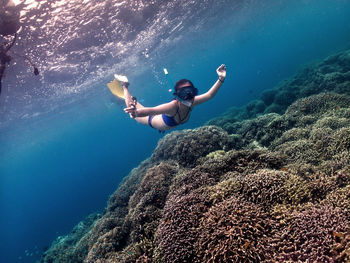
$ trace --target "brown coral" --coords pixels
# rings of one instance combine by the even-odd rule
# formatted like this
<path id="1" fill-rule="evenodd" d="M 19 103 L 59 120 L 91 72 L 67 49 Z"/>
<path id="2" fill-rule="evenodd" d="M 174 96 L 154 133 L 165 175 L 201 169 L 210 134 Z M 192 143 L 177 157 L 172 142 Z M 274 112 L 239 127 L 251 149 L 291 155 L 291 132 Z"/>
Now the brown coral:
<path id="1" fill-rule="evenodd" d="M 174 263 L 189 262 L 193 262 L 196 254 L 195 251 L 195 244 L 198 238 L 199 234 L 197 227 L 199 223 L 199 220 L 207 209 L 205 205 L 205 197 L 195 191 L 185 195 L 181 195 L 173 194 L 165 204 L 163 217 L 156 233 L 156 242 L 158 245 L 160 251 L 157 259 L 161 262 Z"/>
<path id="2" fill-rule="evenodd" d="M 222 129 L 215 126 L 205 126 L 192 130 L 176 131 L 169 134 L 159 141 L 158 145 L 152 156 L 152 161 L 156 162 L 163 160 L 173 160 L 184 166 L 192 167 L 196 165 L 197 160 L 201 157 L 206 155 L 213 151 L 225 149 L 230 146 L 230 139 L 227 133 Z"/>
<path id="3" fill-rule="evenodd" d="M 257 262 L 264 260 L 265 256 L 264 248 L 266 245 L 264 240 L 271 230 L 271 221 L 266 213 L 256 205 L 233 196 L 228 199 L 212 207 L 204 216 L 200 226 L 200 235 L 196 246 L 197 254 L 196 262 Z"/>
<path id="4" fill-rule="evenodd" d="M 292 216 L 292 219 L 281 225 L 279 230 L 269 238 L 266 249 L 269 252 L 265 262 L 277 261 L 282 262 L 290 261 L 307 262 L 332 262 L 335 258 L 336 255 L 330 250 L 336 241 L 336 237 L 335 233 L 341 233 L 347 231 L 349 227 L 349 222 L 343 211 L 338 208 L 334 208 L 326 206 L 314 206 L 303 211 L 295 211 Z"/>

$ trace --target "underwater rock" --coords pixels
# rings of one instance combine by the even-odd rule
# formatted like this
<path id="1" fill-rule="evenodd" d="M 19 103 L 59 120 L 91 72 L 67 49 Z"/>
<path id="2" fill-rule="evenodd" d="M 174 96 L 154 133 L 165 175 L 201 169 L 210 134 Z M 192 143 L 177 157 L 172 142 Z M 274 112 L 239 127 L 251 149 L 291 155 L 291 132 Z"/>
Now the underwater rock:
<path id="1" fill-rule="evenodd" d="M 274 90 L 270 89 L 272 90 L 267 90 L 263 91 L 260 98 L 264 103 L 266 106 L 270 106 L 273 102 L 275 98 L 275 94 L 277 93 L 277 90 Z"/>

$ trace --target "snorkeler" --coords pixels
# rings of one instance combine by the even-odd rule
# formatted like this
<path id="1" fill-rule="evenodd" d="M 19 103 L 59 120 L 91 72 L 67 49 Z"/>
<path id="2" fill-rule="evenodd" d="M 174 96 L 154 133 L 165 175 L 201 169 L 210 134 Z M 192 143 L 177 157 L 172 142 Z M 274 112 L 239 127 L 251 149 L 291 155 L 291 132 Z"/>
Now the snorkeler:
<path id="1" fill-rule="evenodd" d="M 216 70 L 219 78 L 209 90 L 205 94 L 198 95 L 198 91 L 190 80 L 184 79 L 179 80 L 175 85 L 175 94 L 174 92 L 175 99 L 170 102 L 153 107 L 145 107 L 136 101 L 136 99 L 130 95 L 128 88 L 129 84 L 128 82 L 123 82 L 122 84 L 124 92 L 124 97 L 127 108 L 123 109 L 127 113 L 139 123 L 147 125 L 160 131 L 165 131 L 171 129 L 188 121 L 191 111 L 194 107 L 207 101 L 214 97 L 222 85 L 226 77 L 226 69 L 225 65 L 222 65 Z"/>
<path id="2" fill-rule="evenodd" d="M 1 95 L 2 84 L 2 80 L 7 64 L 9 64 L 11 60 L 11 56 L 10 56 L 7 54 L 8 52 L 12 47 L 15 43 L 17 36 L 15 33 L 13 41 L 6 45 L 4 44 L 3 43 L 0 47 L 0 93 Z"/>

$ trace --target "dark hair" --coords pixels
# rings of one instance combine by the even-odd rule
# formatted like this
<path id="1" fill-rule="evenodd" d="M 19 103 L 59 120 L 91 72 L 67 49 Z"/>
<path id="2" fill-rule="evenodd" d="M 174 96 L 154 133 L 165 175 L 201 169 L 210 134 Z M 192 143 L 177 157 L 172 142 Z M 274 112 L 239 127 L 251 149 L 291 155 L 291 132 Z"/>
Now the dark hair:
<path id="1" fill-rule="evenodd" d="M 186 79 L 182 79 L 178 81 L 177 81 L 174 87 L 175 94 L 176 92 L 177 94 L 179 87 L 179 86 L 184 85 L 182 84 L 189 83 L 193 88 L 194 86 L 193 84 L 190 80 Z"/>

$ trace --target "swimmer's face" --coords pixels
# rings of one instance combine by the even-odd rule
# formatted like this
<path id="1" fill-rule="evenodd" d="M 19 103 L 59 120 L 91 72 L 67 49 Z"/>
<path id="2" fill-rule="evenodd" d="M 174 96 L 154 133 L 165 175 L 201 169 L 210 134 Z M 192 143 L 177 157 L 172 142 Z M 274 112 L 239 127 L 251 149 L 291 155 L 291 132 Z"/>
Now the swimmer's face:
<path id="1" fill-rule="evenodd" d="M 178 91 L 185 87 L 192 86 L 191 83 L 187 82 L 186 82 L 181 85 L 177 87 L 176 91 Z"/>

